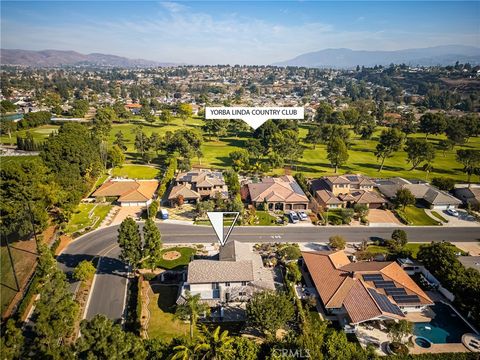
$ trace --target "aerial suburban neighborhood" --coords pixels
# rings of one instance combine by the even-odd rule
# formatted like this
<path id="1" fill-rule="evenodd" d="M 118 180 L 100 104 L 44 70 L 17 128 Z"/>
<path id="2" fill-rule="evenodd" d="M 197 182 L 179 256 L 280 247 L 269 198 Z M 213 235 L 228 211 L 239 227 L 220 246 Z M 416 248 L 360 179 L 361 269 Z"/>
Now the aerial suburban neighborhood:
<path id="1" fill-rule="evenodd" d="M 339 360 L 480 360 L 480 57 L 478 25 L 479 3 L 442 1 L 435 10 L 422 1 L 411 3 L 412 12 L 403 17 L 406 5 L 394 2 L 354 3 L 289 2 L 246 3 L 108 2 L 90 3 L 60 2 L 29 2 L 29 12 L 15 2 L 2 2 L 2 48 L 0 54 L 0 109 L 1 359 L 269 360 L 292 359 Z M 209 118 L 208 108 L 234 108 L 304 110 L 300 118 L 263 118 L 257 127 L 247 118 Z M 394 33 L 372 19 L 375 12 L 391 22 Z M 435 33 L 426 32 L 415 12 Z M 443 33 L 446 22 L 455 38 Z M 64 14 L 71 16 L 71 23 L 65 28 Z M 57 47 L 64 50 L 19 50 Z M 294 26 L 287 18 L 304 19 Z"/>

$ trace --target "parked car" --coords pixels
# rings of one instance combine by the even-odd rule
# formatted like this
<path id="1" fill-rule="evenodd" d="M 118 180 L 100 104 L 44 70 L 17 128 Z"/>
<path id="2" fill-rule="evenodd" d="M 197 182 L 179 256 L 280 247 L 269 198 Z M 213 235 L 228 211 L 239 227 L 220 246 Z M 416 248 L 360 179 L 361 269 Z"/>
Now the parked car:
<path id="1" fill-rule="evenodd" d="M 455 217 L 458 217 L 459 215 L 458 211 L 454 209 L 447 209 L 446 212 L 448 214 Z"/>
<path id="2" fill-rule="evenodd" d="M 308 217 L 305 211 L 301 211 L 297 212 L 298 216 L 301 221 L 304 221 L 308 219 Z"/>
<path id="3" fill-rule="evenodd" d="M 160 212 L 161 219 L 166 220 L 169 218 L 169 214 L 167 209 L 161 209 Z"/>
<path id="4" fill-rule="evenodd" d="M 293 211 L 290 211 L 289 216 L 290 221 L 293 223 L 298 223 L 299 219 L 298 215 Z"/>

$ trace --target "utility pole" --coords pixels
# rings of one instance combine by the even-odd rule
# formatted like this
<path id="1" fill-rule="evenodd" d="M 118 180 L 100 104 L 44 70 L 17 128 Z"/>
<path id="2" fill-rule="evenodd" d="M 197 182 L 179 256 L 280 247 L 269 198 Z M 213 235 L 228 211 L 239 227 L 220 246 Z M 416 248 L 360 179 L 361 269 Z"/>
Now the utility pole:
<path id="1" fill-rule="evenodd" d="M 5 238 L 5 240 L 9 257 L 11 264 L 12 268 L 17 291 L 18 293 L 20 290 L 20 288 L 17 276 L 13 259 L 10 246 L 8 239 L 8 235 L 6 235 Z"/>
<path id="2" fill-rule="evenodd" d="M 34 222 L 33 215 L 31 208 L 30 202 L 27 200 L 27 206 L 29 211 L 29 215 L 33 233 L 34 234 L 34 238 L 36 243 L 37 250 L 37 254 L 39 254 L 39 244 L 38 239 L 36 233 Z"/>

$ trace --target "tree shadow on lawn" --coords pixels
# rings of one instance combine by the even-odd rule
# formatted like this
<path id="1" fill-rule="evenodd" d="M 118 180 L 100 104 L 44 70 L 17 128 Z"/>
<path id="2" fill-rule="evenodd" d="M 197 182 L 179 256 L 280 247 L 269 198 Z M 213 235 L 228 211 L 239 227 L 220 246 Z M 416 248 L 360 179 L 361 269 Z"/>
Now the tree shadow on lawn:
<path id="1" fill-rule="evenodd" d="M 155 284 L 151 283 L 152 292 L 159 295 L 157 303 L 158 307 L 165 313 L 175 313 L 176 303 L 178 292 L 178 285 L 169 285 Z"/>
<path id="2" fill-rule="evenodd" d="M 354 163 L 355 166 L 362 168 L 367 168 L 377 170 L 380 168 L 380 164 L 376 163 Z M 402 167 L 397 166 L 393 166 L 386 164 L 385 164 L 382 170 L 389 171 L 406 171 L 406 169 Z M 381 174 L 381 171 L 378 173 Z"/>
<path id="3" fill-rule="evenodd" d="M 227 156 L 222 156 L 218 157 L 215 157 L 216 161 L 212 161 L 210 164 L 214 166 L 218 166 L 223 167 L 231 166 L 232 163 L 230 158 Z"/>

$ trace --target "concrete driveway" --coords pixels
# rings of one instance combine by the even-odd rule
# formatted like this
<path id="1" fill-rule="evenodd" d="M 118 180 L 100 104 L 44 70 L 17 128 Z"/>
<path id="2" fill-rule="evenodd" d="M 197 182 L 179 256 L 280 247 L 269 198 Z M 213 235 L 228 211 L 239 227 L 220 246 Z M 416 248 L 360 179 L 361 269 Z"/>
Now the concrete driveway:
<path id="1" fill-rule="evenodd" d="M 130 216 L 131 217 L 136 220 L 139 220 L 144 207 L 130 206 L 132 207 L 120 207 L 120 209 L 114 218 L 111 223 L 111 225 L 116 225 L 120 224 L 123 220 Z"/>
<path id="2" fill-rule="evenodd" d="M 370 209 L 367 217 L 369 222 L 370 226 L 397 226 L 402 225 L 401 223 L 390 210 L 372 209 Z"/>
<path id="3" fill-rule="evenodd" d="M 437 212 L 448 221 L 448 223 L 444 223 L 444 226 L 464 227 L 469 226 L 480 226 L 480 223 L 478 222 L 464 210 L 458 210 L 459 215 L 458 217 L 452 216 L 448 214 L 445 210 L 433 210 Z"/>

